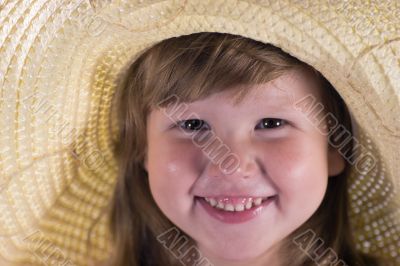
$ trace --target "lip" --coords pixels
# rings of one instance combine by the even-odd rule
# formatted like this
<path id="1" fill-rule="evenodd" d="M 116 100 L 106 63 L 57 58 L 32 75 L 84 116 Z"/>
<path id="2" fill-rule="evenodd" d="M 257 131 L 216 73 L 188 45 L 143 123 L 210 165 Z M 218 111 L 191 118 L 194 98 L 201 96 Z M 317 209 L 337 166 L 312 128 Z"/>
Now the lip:
<path id="1" fill-rule="evenodd" d="M 208 195 L 206 196 L 197 196 L 195 197 L 208 198 L 267 198 L 271 196 L 262 196 L 246 195 Z"/>
<path id="2" fill-rule="evenodd" d="M 211 206 L 206 202 L 204 198 L 200 197 L 196 197 L 195 199 L 208 214 L 215 219 L 228 224 L 235 224 L 244 223 L 253 219 L 259 216 L 263 211 L 265 209 L 274 201 L 275 201 L 277 196 L 269 197 L 265 200 L 258 206 L 255 206 L 250 209 L 239 212 L 233 211 L 232 212 L 228 211 L 220 210 Z"/>

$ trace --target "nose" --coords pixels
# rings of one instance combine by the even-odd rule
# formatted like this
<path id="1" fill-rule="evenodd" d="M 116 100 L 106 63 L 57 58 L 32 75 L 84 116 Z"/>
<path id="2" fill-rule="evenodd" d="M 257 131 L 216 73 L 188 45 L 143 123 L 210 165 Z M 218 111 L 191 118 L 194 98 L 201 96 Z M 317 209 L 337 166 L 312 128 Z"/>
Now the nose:
<path id="1" fill-rule="evenodd" d="M 254 144 L 249 141 L 241 140 L 229 141 L 225 140 L 223 144 L 227 148 L 225 153 L 216 158 L 209 157 L 207 168 L 206 170 L 208 176 L 213 177 L 218 177 L 225 176 L 236 177 L 246 179 L 253 176 L 259 175 L 263 172 L 263 167 L 257 155 L 257 150 Z M 208 150 L 216 151 L 219 149 L 215 145 L 222 144 L 213 142 L 209 145 L 206 146 Z"/>

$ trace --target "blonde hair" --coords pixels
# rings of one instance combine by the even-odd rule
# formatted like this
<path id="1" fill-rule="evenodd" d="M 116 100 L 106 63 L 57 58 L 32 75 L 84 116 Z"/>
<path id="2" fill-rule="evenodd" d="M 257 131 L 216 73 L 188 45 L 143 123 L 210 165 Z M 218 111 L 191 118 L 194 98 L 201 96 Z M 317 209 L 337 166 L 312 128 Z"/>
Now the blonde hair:
<path id="1" fill-rule="evenodd" d="M 165 105 L 170 104 L 165 100 L 176 94 L 182 102 L 189 102 L 203 98 L 217 92 L 232 89 L 240 101 L 248 92 L 248 85 L 264 83 L 273 80 L 289 70 L 298 69 L 308 69 L 321 84 L 323 102 L 327 112 L 331 112 L 347 129 L 351 130 L 350 117 L 343 101 L 331 85 L 318 71 L 272 45 L 235 35 L 220 33 L 203 32 L 167 39 L 142 52 L 130 66 L 127 75 L 115 95 L 115 107 L 118 114 L 120 136 L 115 152 L 118 157 L 120 170 L 111 206 L 110 217 L 110 229 L 113 236 L 115 251 L 112 265 L 181 265 L 156 239 L 159 234 L 174 226 L 158 208 L 150 193 L 148 177 L 143 165 L 146 148 L 146 119 L 149 112 L 161 102 Z M 287 259 L 284 265 L 315 265 L 305 252 L 293 244 L 293 239 L 308 229 L 312 229 L 339 257 L 349 265 L 377 265 L 375 260 L 357 252 L 352 239 L 348 217 L 347 177 L 350 167 L 348 163 L 343 173 L 335 177 L 329 178 L 328 188 L 323 202 L 311 218 L 287 237 L 281 255 Z"/>

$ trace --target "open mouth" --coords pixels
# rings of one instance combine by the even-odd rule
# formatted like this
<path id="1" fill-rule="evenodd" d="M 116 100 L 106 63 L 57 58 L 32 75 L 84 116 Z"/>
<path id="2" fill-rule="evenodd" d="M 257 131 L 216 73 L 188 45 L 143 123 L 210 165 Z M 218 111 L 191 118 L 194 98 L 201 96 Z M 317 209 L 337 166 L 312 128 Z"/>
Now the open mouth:
<path id="1" fill-rule="evenodd" d="M 277 195 L 266 197 L 228 197 L 195 197 L 201 199 L 207 203 L 207 204 L 216 209 L 229 212 L 240 212 L 256 208 L 258 206 L 262 205 L 266 201 L 274 198 Z"/>
<path id="2" fill-rule="evenodd" d="M 224 198 L 216 197 L 218 198 L 210 197 L 195 197 L 195 199 L 206 212 L 210 216 L 224 223 L 232 224 L 243 223 L 255 218 L 261 215 L 264 211 L 271 203 L 275 201 L 278 196 L 274 195 L 275 196 L 263 197 L 236 197 L 231 198 L 223 197 Z"/>

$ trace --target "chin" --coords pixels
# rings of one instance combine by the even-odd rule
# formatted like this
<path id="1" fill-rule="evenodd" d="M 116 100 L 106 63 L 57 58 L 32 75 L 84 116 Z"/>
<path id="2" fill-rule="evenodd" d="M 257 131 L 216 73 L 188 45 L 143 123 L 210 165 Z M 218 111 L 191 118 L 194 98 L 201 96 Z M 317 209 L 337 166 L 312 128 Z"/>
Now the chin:
<path id="1" fill-rule="evenodd" d="M 213 249 L 212 253 L 212 257 L 218 258 L 219 260 L 235 262 L 246 261 L 250 261 L 255 259 L 261 256 L 268 248 L 268 247 L 261 248 L 257 248 L 252 245 L 248 245 L 242 244 L 238 246 L 236 245 L 228 246 L 228 242 L 227 245 L 222 248 L 217 250 Z"/>
<path id="2" fill-rule="evenodd" d="M 236 251 L 236 252 L 224 254 L 221 256 L 220 254 L 220 259 L 222 259 L 228 261 L 236 262 L 253 260 L 260 256 L 262 254 L 251 252 L 253 251 L 243 253 L 240 251 Z"/>

